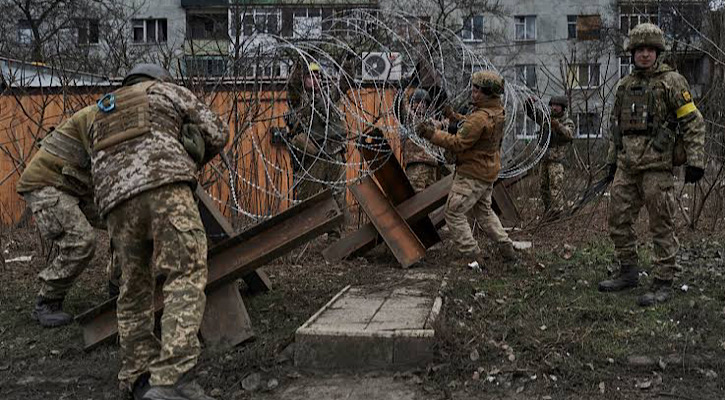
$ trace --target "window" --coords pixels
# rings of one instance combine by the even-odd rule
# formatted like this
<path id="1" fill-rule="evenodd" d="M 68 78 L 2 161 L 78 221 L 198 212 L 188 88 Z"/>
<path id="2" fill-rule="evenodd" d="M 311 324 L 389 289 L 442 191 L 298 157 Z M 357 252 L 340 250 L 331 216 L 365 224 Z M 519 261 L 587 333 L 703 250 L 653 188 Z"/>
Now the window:
<path id="1" fill-rule="evenodd" d="M 99 20 L 95 19 L 76 19 L 75 21 L 77 28 L 77 34 L 78 44 L 84 45 L 95 44 L 99 44 Z"/>
<path id="2" fill-rule="evenodd" d="M 639 3 L 631 3 L 626 5 L 620 5 L 619 9 L 620 19 L 620 31 L 624 34 L 628 34 L 630 29 L 641 23 L 650 22 L 655 24 L 659 24 L 659 6 L 655 4 Z"/>
<path id="3" fill-rule="evenodd" d="M 601 132 L 601 121 L 600 114 L 596 112 L 581 112 L 576 114 L 576 119 L 577 131 L 576 133 L 577 137 L 584 138 L 588 137 L 593 138 L 599 137 Z"/>
<path id="4" fill-rule="evenodd" d="M 27 20 L 19 20 L 17 26 L 17 37 L 18 43 L 23 44 L 31 44 L 33 41 L 33 34 L 31 21 Z"/>
<path id="5" fill-rule="evenodd" d="M 623 78 L 632 72 L 634 68 L 634 65 L 632 61 L 632 57 L 628 55 L 626 56 L 620 56 L 619 59 L 619 65 L 620 79 Z"/>
<path id="6" fill-rule="evenodd" d="M 577 16 L 575 15 L 568 15 L 567 18 L 568 39 L 576 39 L 577 37 Z"/>
<path id="7" fill-rule="evenodd" d="M 194 40 L 203 40 L 228 39 L 228 19 L 227 14 L 191 14 L 187 16 L 187 25 L 186 38 Z"/>
<path id="8" fill-rule="evenodd" d="M 242 17 L 242 27 L 244 36 L 251 36 L 255 34 L 279 34 L 281 15 L 280 10 L 274 9 L 254 9 L 244 13 Z"/>
<path id="9" fill-rule="evenodd" d="M 567 15 L 568 39 L 589 40 L 598 40 L 600 37 L 601 27 L 602 23 L 600 15 Z"/>
<path id="10" fill-rule="evenodd" d="M 137 19 L 132 21 L 133 31 L 133 43 L 163 43 L 167 41 L 167 19 Z"/>
<path id="11" fill-rule="evenodd" d="M 515 122 L 516 138 L 519 139 L 535 139 L 537 134 L 537 126 L 535 122 L 529 119 L 525 113 L 517 113 Z"/>
<path id="12" fill-rule="evenodd" d="M 531 41 L 536 40 L 536 16 L 515 16 L 515 40 L 520 41 Z"/>
<path id="13" fill-rule="evenodd" d="M 475 15 L 464 20 L 462 31 L 461 29 L 460 35 L 461 39 L 465 42 L 479 42 L 483 40 L 484 34 L 484 19 L 483 15 Z"/>
<path id="14" fill-rule="evenodd" d="M 430 16 L 406 16 L 400 24 L 396 24 L 396 34 L 400 36 L 397 40 L 402 40 L 407 42 L 420 40 L 420 36 L 426 34 L 428 30 L 428 25 L 430 22 Z"/>
<path id="15" fill-rule="evenodd" d="M 333 11 L 334 22 L 328 26 L 331 31 L 336 31 L 345 36 L 349 37 L 355 35 L 355 32 L 364 32 L 368 34 L 373 34 L 377 26 L 373 21 L 378 15 L 378 11 L 374 9 L 356 9 L 350 10 L 338 9 Z"/>
<path id="16" fill-rule="evenodd" d="M 297 39 L 304 38 L 320 38 L 322 34 L 322 13 L 320 8 L 302 8 L 300 9 L 295 9 L 293 13 L 293 24 L 292 37 Z"/>
<path id="17" fill-rule="evenodd" d="M 219 77 L 225 74 L 227 67 L 227 59 L 224 57 L 202 56 L 186 56 L 184 59 L 186 73 L 188 76 L 211 77 Z"/>
<path id="18" fill-rule="evenodd" d="M 288 75 L 289 66 L 279 60 L 261 59 L 253 63 L 247 64 L 242 72 L 247 78 L 264 78 L 268 79 L 277 78 L 286 78 Z"/>
<path id="19" fill-rule="evenodd" d="M 569 66 L 569 86 L 572 88 L 577 88 L 582 89 L 598 87 L 600 83 L 600 64 L 574 64 Z"/>
<path id="20" fill-rule="evenodd" d="M 535 88 L 537 84 L 536 65 L 534 64 L 521 64 L 515 66 L 516 77 L 516 81 L 520 83 L 525 85 L 530 88 Z"/>

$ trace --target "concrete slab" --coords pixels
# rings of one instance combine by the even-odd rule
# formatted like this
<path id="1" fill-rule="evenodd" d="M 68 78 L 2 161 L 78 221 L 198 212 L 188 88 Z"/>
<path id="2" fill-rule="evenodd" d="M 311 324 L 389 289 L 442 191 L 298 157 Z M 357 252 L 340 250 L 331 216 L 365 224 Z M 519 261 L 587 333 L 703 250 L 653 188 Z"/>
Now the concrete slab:
<path id="1" fill-rule="evenodd" d="M 432 359 L 432 347 L 435 333 L 432 326 L 443 302 L 431 288 L 436 285 L 427 285 L 427 290 L 414 283 L 438 278 L 437 276 L 412 273 L 405 277 L 413 284 L 385 288 L 346 287 L 296 331 L 295 365 L 302 368 L 363 370 L 374 369 L 400 369 L 422 364 Z"/>

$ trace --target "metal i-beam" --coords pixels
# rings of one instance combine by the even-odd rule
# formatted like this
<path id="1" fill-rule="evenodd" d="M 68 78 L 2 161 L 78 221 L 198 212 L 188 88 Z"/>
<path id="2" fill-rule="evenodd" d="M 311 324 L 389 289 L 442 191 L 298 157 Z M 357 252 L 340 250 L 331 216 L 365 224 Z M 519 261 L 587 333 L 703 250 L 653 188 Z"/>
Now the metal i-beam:
<path id="1" fill-rule="evenodd" d="M 388 200 L 374 181 L 369 176 L 362 179 L 360 183 L 350 187 L 353 194 L 400 264 L 406 268 L 421 260 L 425 255 L 425 248 L 405 220 Z"/>
<path id="2" fill-rule="evenodd" d="M 231 283 L 272 260 L 318 236 L 342 221 L 343 216 L 332 197 L 331 192 L 326 190 L 274 217 L 229 238 L 212 247 L 208 253 L 208 265 L 209 271 L 206 292 L 211 298 L 216 290 L 230 290 L 226 284 Z M 83 330 L 85 349 L 89 350 L 103 343 L 114 339 L 117 335 L 116 302 L 115 297 L 76 317 Z M 156 291 L 154 303 L 156 313 L 163 311 L 163 299 L 160 291 Z"/>
<path id="3" fill-rule="evenodd" d="M 449 192 L 452 184 L 453 174 L 438 181 L 409 199 L 398 205 L 397 210 L 400 215 L 411 227 L 415 226 L 415 222 L 427 217 L 431 213 L 445 204 Z M 358 230 L 347 235 L 340 240 L 327 247 L 322 253 L 325 259 L 330 262 L 336 262 L 348 257 L 362 254 L 375 246 L 383 240 L 372 222 L 364 225 Z M 438 211 L 436 224 L 443 220 L 442 211 Z"/>

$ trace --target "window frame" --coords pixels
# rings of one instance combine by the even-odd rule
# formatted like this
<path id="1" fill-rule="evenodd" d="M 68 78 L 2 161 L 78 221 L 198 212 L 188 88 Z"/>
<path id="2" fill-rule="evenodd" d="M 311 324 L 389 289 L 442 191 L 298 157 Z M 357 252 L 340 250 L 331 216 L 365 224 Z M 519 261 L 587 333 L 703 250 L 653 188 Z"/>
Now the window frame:
<path id="1" fill-rule="evenodd" d="M 535 42 L 537 39 L 537 32 L 536 15 L 515 15 L 514 18 L 514 41 L 519 42 Z M 530 37 L 529 33 L 528 24 L 529 19 L 533 21 L 533 33 Z M 519 27 L 523 27 L 523 37 L 521 38 L 518 37 Z"/>
<path id="2" fill-rule="evenodd" d="M 602 138 L 603 127 L 602 126 L 602 118 L 601 113 L 595 110 L 596 111 L 584 111 L 575 113 L 575 120 L 576 132 L 575 139 L 597 139 Z M 593 135 L 590 131 L 582 135 L 582 117 L 587 115 L 591 117 L 592 128 L 595 128 L 598 124 L 598 129 L 594 129 Z M 588 121 L 584 121 L 585 123 Z"/>
<path id="3" fill-rule="evenodd" d="M 132 44 L 139 45 L 147 44 L 147 45 L 168 43 L 168 20 L 165 18 L 138 18 L 132 20 Z M 143 38 L 140 42 L 136 38 L 136 29 L 141 28 L 143 29 Z M 149 40 L 150 25 L 153 25 L 154 38 L 153 40 Z M 163 30 L 163 40 L 159 39 Z M 165 29 L 161 29 L 162 21 Z"/>
<path id="4" fill-rule="evenodd" d="M 529 88 L 535 88 L 538 83 L 537 68 L 537 64 L 516 64 L 514 67 L 515 81 L 524 85 Z M 530 69 L 533 69 L 533 82 L 528 81 L 530 77 L 529 75 Z"/>
<path id="5" fill-rule="evenodd" d="M 281 33 L 282 23 L 282 10 L 279 8 L 254 8 L 240 14 L 241 22 L 240 26 L 241 30 L 241 38 L 245 38 L 252 37 L 256 35 L 278 35 Z M 270 32 L 269 29 L 270 24 L 269 20 L 270 15 L 276 17 L 276 32 Z M 264 30 L 260 32 L 257 28 L 259 24 L 256 17 L 264 15 L 265 17 Z M 248 26 L 252 26 L 249 34 L 246 33 Z M 252 23 L 249 25 L 248 18 L 251 18 Z"/>
<path id="6" fill-rule="evenodd" d="M 77 40 L 77 44 L 83 46 L 91 46 L 96 45 L 100 43 L 100 20 L 95 18 L 79 18 L 75 19 L 76 27 Z M 94 28 L 95 26 L 95 36 L 93 35 Z M 84 35 L 80 34 L 84 31 Z M 91 40 L 95 37 L 95 40 L 96 41 Z M 85 41 L 81 40 L 85 37 Z"/>
<path id="7" fill-rule="evenodd" d="M 601 63 L 579 63 L 569 65 L 569 86 L 573 89 L 595 89 L 601 86 Z M 587 85 L 581 85 L 581 67 L 587 67 Z M 596 84 L 592 86 L 592 81 L 593 71 L 596 71 Z"/>
<path id="8" fill-rule="evenodd" d="M 658 26 L 661 18 L 660 11 L 660 3 L 651 3 L 629 2 L 623 4 L 619 4 L 617 9 L 619 18 L 619 29 L 621 33 L 627 35 L 632 28 L 640 23 L 651 22 Z M 625 31 L 622 23 L 626 17 L 628 23 Z M 638 8 L 643 8 L 644 11 L 637 11 Z M 633 25 L 633 19 L 636 18 L 636 21 Z"/>
<path id="9" fill-rule="evenodd" d="M 22 45 L 31 45 L 35 39 L 34 38 L 32 27 L 32 21 L 25 19 L 18 19 L 16 27 L 16 38 L 18 43 Z"/>
<path id="10" fill-rule="evenodd" d="M 459 31 L 459 36 L 464 43 L 479 43 L 484 41 L 485 37 L 485 18 L 483 14 L 475 14 L 466 18 L 463 22 L 462 28 L 460 32 Z M 478 32 L 475 28 L 476 20 L 480 20 L 480 29 Z M 467 32 L 467 35 L 463 34 Z"/>
<path id="11" fill-rule="evenodd" d="M 577 39 L 578 15 L 567 15 L 567 39 Z M 573 36 L 572 33 L 572 25 L 573 27 Z"/>
<path id="12" fill-rule="evenodd" d="M 293 39 L 318 39 L 322 37 L 323 31 L 323 13 L 321 7 L 303 7 L 301 8 L 296 8 L 292 10 L 292 27 L 291 31 L 293 35 L 289 36 Z M 294 28 L 299 17 L 301 19 L 303 18 L 309 20 L 314 20 L 315 25 L 315 33 L 311 35 L 312 29 L 308 29 L 305 34 L 301 34 Z M 317 15 L 311 15 L 310 10 L 315 10 Z M 304 9 L 304 16 L 297 14 Z M 317 17 L 319 20 L 315 20 Z"/>

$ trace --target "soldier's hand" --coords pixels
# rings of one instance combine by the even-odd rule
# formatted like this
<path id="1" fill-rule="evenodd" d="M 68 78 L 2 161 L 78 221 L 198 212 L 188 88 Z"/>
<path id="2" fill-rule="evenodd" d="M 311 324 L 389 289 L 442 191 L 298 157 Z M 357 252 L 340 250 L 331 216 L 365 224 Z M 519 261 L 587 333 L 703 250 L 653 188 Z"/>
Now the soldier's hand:
<path id="1" fill-rule="evenodd" d="M 609 164 L 608 169 L 609 167 L 607 178 L 608 181 L 613 181 L 617 170 L 617 164 L 615 163 L 613 164 Z"/>
<path id="2" fill-rule="evenodd" d="M 557 120 L 555 119 L 551 119 L 551 126 L 554 130 L 558 131 L 561 127 L 561 123 Z"/>
<path id="3" fill-rule="evenodd" d="M 431 139 L 435 131 L 435 128 L 432 123 L 428 121 L 425 121 L 418 124 L 415 129 L 416 133 L 417 134 L 421 137 L 427 140 Z"/>
<path id="4" fill-rule="evenodd" d="M 704 175 L 704 169 L 698 167 L 692 166 L 686 166 L 685 171 L 685 183 L 695 183 L 699 181 Z"/>

